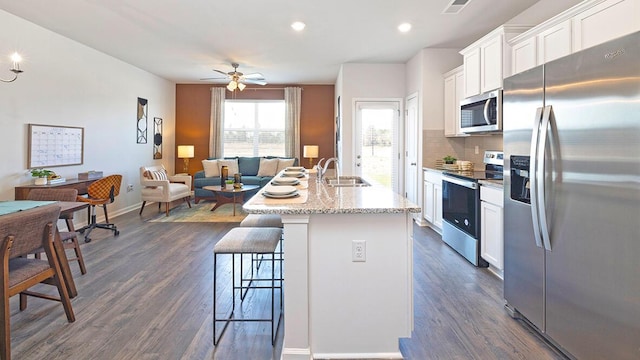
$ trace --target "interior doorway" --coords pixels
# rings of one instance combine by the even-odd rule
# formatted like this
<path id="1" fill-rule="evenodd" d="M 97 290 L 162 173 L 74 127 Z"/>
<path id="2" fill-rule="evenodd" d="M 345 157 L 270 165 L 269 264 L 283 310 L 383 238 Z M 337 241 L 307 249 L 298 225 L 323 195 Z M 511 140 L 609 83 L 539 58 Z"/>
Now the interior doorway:
<path id="1" fill-rule="evenodd" d="M 382 101 L 355 101 L 356 115 L 355 154 L 355 172 L 366 179 L 371 180 L 400 194 L 400 178 L 399 163 L 401 146 L 400 141 L 400 101 Z"/>

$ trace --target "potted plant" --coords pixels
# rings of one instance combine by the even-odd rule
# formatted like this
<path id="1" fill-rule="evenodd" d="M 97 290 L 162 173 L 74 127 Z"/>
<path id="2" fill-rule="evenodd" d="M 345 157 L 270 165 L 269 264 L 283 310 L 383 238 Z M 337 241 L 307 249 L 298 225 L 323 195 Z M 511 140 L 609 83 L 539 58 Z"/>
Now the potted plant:
<path id="1" fill-rule="evenodd" d="M 457 159 L 454 157 L 450 155 L 448 155 L 443 158 L 445 164 L 453 164 L 455 163 Z"/>
<path id="2" fill-rule="evenodd" d="M 47 181 L 47 179 L 49 176 L 54 174 L 54 172 L 50 170 L 42 169 L 33 169 L 31 170 L 31 174 L 35 179 L 35 185 L 46 185 Z"/>

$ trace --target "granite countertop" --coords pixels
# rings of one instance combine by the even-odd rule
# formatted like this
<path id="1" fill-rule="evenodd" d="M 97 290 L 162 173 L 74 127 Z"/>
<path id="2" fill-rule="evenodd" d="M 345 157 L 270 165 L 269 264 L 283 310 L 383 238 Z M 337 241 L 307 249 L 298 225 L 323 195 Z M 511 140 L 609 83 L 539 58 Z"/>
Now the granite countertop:
<path id="1" fill-rule="evenodd" d="M 243 206 L 244 211 L 248 213 L 267 214 L 271 213 L 282 214 L 372 214 L 395 213 L 421 213 L 421 208 L 407 199 L 384 187 L 373 184 L 368 187 L 331 187 L 323 183 L 316 183 L 316 174 L 312 174 L 301 180 L 301 185 L 298 186 L 300 195 L 298 198 L 286 199 L 268 199 L 263 196 L 264 187 L 253 197 L 246 202 Z"/>

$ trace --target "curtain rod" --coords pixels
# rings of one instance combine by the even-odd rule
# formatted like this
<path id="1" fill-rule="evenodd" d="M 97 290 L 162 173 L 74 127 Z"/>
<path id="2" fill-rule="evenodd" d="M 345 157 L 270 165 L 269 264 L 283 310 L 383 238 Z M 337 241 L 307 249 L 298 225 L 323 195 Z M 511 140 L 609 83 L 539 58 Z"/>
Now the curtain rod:
<path id="1" fill-rule="evenodd" d="M 275 90 L 282 90 L 286 89 L 284 87 L 280 87 L 276 88 L 275 87 L 263 88 L 253 88 L 247 87 L 241 91 L 251 90 L 256 91 Z M 299 87 L 303 92 L 304 88 L 303 87 Z M 221 86 L 217 88 L 224 88 Z M 216 88 L 215 86 L 214 88 Z"/>

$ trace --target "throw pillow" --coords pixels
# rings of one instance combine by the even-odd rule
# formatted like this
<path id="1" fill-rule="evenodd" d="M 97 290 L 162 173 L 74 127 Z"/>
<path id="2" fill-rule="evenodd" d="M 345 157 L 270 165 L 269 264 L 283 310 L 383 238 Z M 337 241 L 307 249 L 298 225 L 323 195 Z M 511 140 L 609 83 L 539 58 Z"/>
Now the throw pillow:
<path id="1" fill-rule="evenodd" d="M 239 168 L 237 159 L 219 159 L 218 162 L 219 171 L 221 174 L 221 170 L 222 166 L 227 166 L 228 168 L 228 177 L 233 177 L 234 174 L 239 173 Z"/>
<path id="2" fill-rule="evenodd" d="M 203 167 L 205 175 L 205 177 L 216 177 L 220 176 L 218 164 L 218 160 L 202 160 Z"/>
<path id="3" fill-rule="evenodd" d="M 151 173 L 153 180 L 168 180 L 168 177 L 165 171 L 164 170 L 161 170 L 157 171 L 151 171 Z"/>
<path id="4" fill-rule="evenodd" d="M 279 158 L 277 172 L 275 173 L 278 173 L 286 168 L 294 165 L 295 161 L 295 159 L 287 159 Z"/>
<path id="5" fill-rule="evenodd" d="M 276 175 L 278 167 L 279 161 L 277 158 L 270 159 L 264 158 L 260 158 L 260 162 L 259 169 L 257 175 L 258 176 L 270 176 L 272 177 Z"/>

